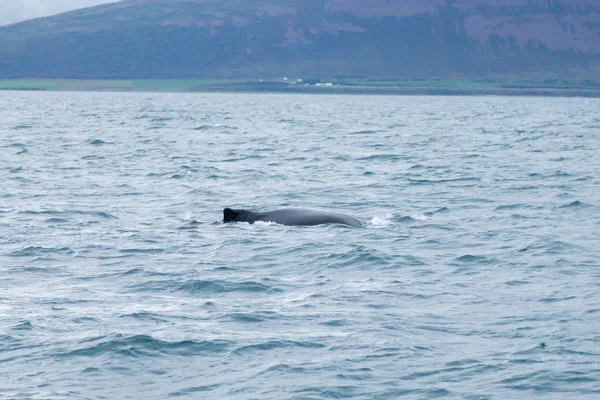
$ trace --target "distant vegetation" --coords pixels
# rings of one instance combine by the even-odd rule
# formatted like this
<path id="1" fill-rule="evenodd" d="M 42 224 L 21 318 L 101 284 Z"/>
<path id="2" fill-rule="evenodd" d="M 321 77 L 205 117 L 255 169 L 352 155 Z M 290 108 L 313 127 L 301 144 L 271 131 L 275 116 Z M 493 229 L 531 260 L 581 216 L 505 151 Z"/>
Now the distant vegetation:
<path id="1" fill-rule="evenodd" d="M 273 81 L 279 79 L 335 79 L 349 86 L 422 87 L 418 79 L 427 80 L 430 88 L 480 89 L 506 85 L 529 87 L 531 82 L 544 87 L 579 87 L 585 81 L 591 90 L 600 80 L 600 3 L 594 0 L 512 0 L 509 6 L 482 0 L 412 2 L 377 0 L 362 3 L 351 0 L 266 0 L 254 1 L 226 0 L 205 2 L 184 0 L 120 2 L 0 28 L 0 79 L 32 78 L 137 80 L 142 79 L 201 79 L 194 87 L 204 87 L 207 80 Z M 179 88 L 188 90 L 189 82 L 185 81 Z M 168 90 L 178 85 L 172 80 Z"/>

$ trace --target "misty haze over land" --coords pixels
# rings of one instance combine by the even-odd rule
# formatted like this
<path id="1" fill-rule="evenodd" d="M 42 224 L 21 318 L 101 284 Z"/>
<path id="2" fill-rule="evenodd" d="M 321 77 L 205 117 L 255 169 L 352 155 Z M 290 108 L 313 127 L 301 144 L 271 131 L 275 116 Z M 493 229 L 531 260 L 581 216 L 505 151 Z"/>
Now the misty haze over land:
<path id="1" fill-rule="evenodd" d="M 18 22 L 34 18 L 43 17 L 82 8 L 89 7 L 102 4 L 115 2 L 119 0 L 0 0 L 0 25 L 4 25 Z"/>

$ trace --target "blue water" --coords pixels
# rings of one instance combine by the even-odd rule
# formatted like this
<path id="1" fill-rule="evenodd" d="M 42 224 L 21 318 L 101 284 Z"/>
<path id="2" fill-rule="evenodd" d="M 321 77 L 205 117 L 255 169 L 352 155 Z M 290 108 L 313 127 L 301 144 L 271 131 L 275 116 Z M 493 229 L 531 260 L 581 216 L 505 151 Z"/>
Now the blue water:
<path id="1" fill-rule="evenodd" d="M 1 92 L 0 103 L 0 398 L 19 399 L 398 399 L 600 399 L 600 99 L 473 97 L 408 97 L 229 94 L 51 93 Z M 368 223 L 364 229 L 341 226 L 289 227 L 272 224 L 216 224 L 225 206 L 261 210 L 287 206 L 314 207 L 351 214 Z"/>

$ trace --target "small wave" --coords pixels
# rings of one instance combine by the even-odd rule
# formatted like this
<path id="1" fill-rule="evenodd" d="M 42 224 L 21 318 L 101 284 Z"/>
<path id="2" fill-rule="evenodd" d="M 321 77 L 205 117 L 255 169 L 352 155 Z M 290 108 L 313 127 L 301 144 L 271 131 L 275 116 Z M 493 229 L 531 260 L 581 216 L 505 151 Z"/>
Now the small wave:
<path id="1" fill-rule="evenodd" d="M 519 373 L 498 382 L 510 389 L 522 391 L 542 393 L 551 393 L 558 387 L 569 385 L 585 383 L 594 383 L 598 382 L 597 373 L 580 371 L 555 372 L 551 370 L 542 369 L 532 372 Z M 541 343 L 526 354 L 542 352 L 546 347 L 545 343 Z M 579 354 L 571 352 L 566 352 L 570 355 L 590 356 L 593 354 L 587 353 Z M 591 395 L 587 398 L 594 398 L 598 396 Z M 589 394 L 596 393 L 598 391 L 590 391 Z M 586 396 L 574 396 L 585 398 Z"/>
<path id="2" fill-rule="evenodd" d="M 78 349 L 68 351 L 58 352 L 53 356 L 67 359 L 73 357 L 94 357 L 105 354 L 115 354 L 132 357 L 147 356 L 154 356 L 158 354 L 186 356 L 207 355 L 221 354 L 227 352 L 234 343 L 223 340 L 211 340 L 197 341 L 193 340 L 175 341 L 160 340 L 148 335 L 142 335 L 126 336 L 121 334 L 117 334 L 107 337 L 93 338 L 78 342 L 82 346 Z M 88 344 L 95 342 L 95 344 Z"/>
<path id="3" fill-rule="evenodd" d="M 198 386 L 182 389 L 168 394 L 169 397 L 182 397 L 184 396 L 189 397 L 189 396 L 194 394 L 195 393 L 211 391 L 220 387 L 222 385 L 220 384 L 214 384 L 212 385 Z"/>
<path id="4" fill-rule="evenodd" d="M 44 266 L 46 267 L 30 266 L 25 267 L 20 267 L 12 269 L 16 273 L 21 273 L 42 274 L 46 274 L 54 276 L 60 276 L 65 274 L 65 272 L 62 268 L 58 267 Z M 48 259 L 46 258 L 40 257 L 33 260 L 37 261 L 43 261 Z"/>
<path id="5" fill-rule="evenodd" d="M 359 131 L 349 132 L 348 135 L 359 135 L 363 134 L 364 135 L 373 134 L 377 133 L 384 132 L 383 130 L 363 130 Z"/>
<path id="6" fill-rule="evenodd" d="M 416 164 L 412 165 L 409 169 L 424 169 L 429 168 L 424 165 L 420 164 Z"/>
<path id="7" fill-rule="evenodd" d="M 88 141 L 89 145 L 98 146 L 100 146 L 110 144 L 114 144 L 114 142 L 107 142 L 103 140 L 99 139 L 95 139 Z"/>
<path id="8" fill-rule="evenodd" d="M 276 364 L 265 369 L 258 374 L 261 375 L 267 374 L 272 372 L 281 373 L 279 372 L 290 373 L 304 373 L 308 370 L 307 369 L 302 367 L 294 366 L 287 364 Z"/>
<path id="9" fill-rule="evenodd" d="M 23 322 L 18 324 L 12 327 L 13 330 L 20 331 L 28 331 L 33 330 L 34 326 L 33 325 L 30 321 L 25 321 Z"/>
<path id="10" fill-rule="evenodd" d="M 180 281 L 161 279 L 136 283 L 129 286 L 131 288 L 138 291 L 171 292 L 184 292 L 190 295 L 195 295 L 220 294 L 233 292 L 264 293 L 280 292 L 283 290 L 251 281 L 243 282 L 232 282 L 220 280 L 198 280 Z M 168 274 L 166 276 L 173 276 Z"/>
<path id="11" fill-rule="evenodd" d="M 100 217 L 104 219 L 118 219 L 117 217 L 109 213 L 101 211 L 92 211 L 70 210 L 61 211 L 57 210 L 45 210 L 41 211 L 27 210 L 19 212 L 19 214 L 28 215 L 55 215 L 59 216 L 64 215 L 82 215 Z"/>
<path id="12" fill-rule="evenodd" d="M 575 296 L 565 296 L 563 297 L 549 297 L 543 298 L 539 300 L 540 302 L 549 303 L 561 302 L 571 300 L 577 299 L 577 297 Z"/>
<path id="13" fill-rule="evenodd" d="M 173 173 L 171 172 L 151 172 L 145 175 L 148 177 L 159 177 L 168 176 L 166 175 Z"/>
<path id="14" fill-rule="evenodd" d="M 13 143 L 2 147 L 13 148 L 25 148 L 26 146 L 25 144 L 17 142 L 18 143 Z"/>
<path id="15" fill-rule="evenodd" d="M 128 276 L 142 274 L 144 273 L 144 270 L 141 268 L 132 268 L 134 269 L 130 269 L 122 273 L 121 272 L 121 276 Z"/>
<path id="16" fill-rule="evenodd" d="M 49 223 L 63 223 L 70 222 L 66 219 L 62 218 L 58 218 L 54 217 L 55 218 L 50 218 L 44 221 L 44 222 Z"/>
<path id="17" fill-rule="evenodd" d="M 167 320 L 156 315 L 151 313 L 145 312 L 137 312 L 139 313 L 123 314 L 118 317 L 123 318 L 131 318 L 142 321 L 146 321 L 159 322 L 163 323 L 168 322 Z"/>
<path id="18" fill-rule="evenodd" d="M 442 207 L 438 209 L 433 211 L 427 212 L 424 215 L 429 217 L 440 213 L 447 213 L 451 210 L 450 209 L 446 207 Z"/>
<path id="19" fill-rule="evenodd" d="M 466 182 L 477 182 L 482 180 L 477 177 L 463 177 L 461 178 L 454 178 L 434 180 L 432 179 L 416 179 L 410 178 L 408 179 L 409 183 L 416 185 L 420 185 L 437 184 L 443 183 Z"/>
<path id="20" fill-rule="evenodd" d="M 532 282 L 527 281 L 515 280 L 511 280 L 504 283 L 508 286 L 521 286 L 530 284 Z"/>
<path id="21" fill-rule="evenodd" d="M 194 219 L 192 219 L 184 225 L 176 229 L 181 230 L 193 230 L 198 229 L 198 228 L 201 224 L 200 222 Z"/>
<path id="22" fill-rule="evenodd" d="M 157 254 L 162 253 L 166 250 L 165 249 L 157 248 L 144 248 L 146 249 L 138 248 L 131 248 L 127 249 L 123 249 L 119 250 L 120 253 L 129 254 Z"/>
<path id="23" fill-rule="evenodd" d="M 44 255 L 53 254 L 61 254 L 65 255 L 74 253 L 74 251 L 68 247 L 56 248 L 40 247 L 34 246 L 30 246 L 19 250 L 16 250 L 8 254 L 8 256 L 13 257 L 36 257 Z"/>
<path id="24" fill-rule="evenodd" d="M 15 176 L 17 177 L 10 177 L 9 180 L 12 181 L 27 183 L 36 183 L 36 182 L 30 179 L 25 178 L 20 176 Z"/>
<path id="25" fill-rule="evenodd" d="M 492 262 L 491 260 L 486 257 L 468 254 L 455 258 L 455 262 L 456 261 L 463 263 L 484 263 L 486 264 Z"/>
<path id="26" fill-rule="evenodd" d="M 521 203 L 517 203 L 513 204 L 509 204 L 497 206 L 495 209 L 495 211 L 509 210 L 512 210 L 524 207 L 525 206 Z"/>
<path id="27" fill-rule="evenodd" d="M 594 179 L 594 177 L 590 176 L 584 176 L 586 177 L 582 177 L 576 178 L 573 180 L 576 182 L 585 182 Z"/>
<path id="28" fill-rule="evenodd" d="M 184 291 L 192 294 L 205 293 L 217 293 L 240 292 L 260 293 L 271 292 L 279 292 L 282 290 L 251 281 L 243 282 L 231 282 L 219 280 L 212 281 L 200 280 L 188 282 L 178 287 L 176 291 Z"/>
<path id="29" fill-rule="evenodd" d="M 510 191 L 525 191 L 536 190 L 540 189 L 540 186 L 526 185 L 515 185 L 517 186 L 512 186 L 507 189 Z"/>
<path id="30" fill-rule="evenodd" d="M 10 350 L 11 350 L 16 343 L 19 343 L 19 340 L 11 336 L 3 334 L 0 334 L 0 354 L 5 351 Z M 0 358 L 0 362 L 7 361 L 1 359 Z"/>
<path id="31" fill-rule="evenodd" d="M 249 160 L 262 160 L 267 158 L 266 156 L 254 155 L 247 155 L 249 156 L 244 156 L 237 158 L 230 158 L 221 160 L 220 162 L 225 163 L 232 163 Z"/>
<path id="32" fill-rule="evenodd" d="M 399 258 L 395 263 L 394 267 L 401 266 L 424 266 L 428 264 L 424 261 L 414 256 L 410 255 L 404 255 L 399 257 L 397 258 Z M 398 281 L 394 281 L 391 283 L 398 284 L 402 284 L 404 283 Z"/>
<path id="33" fill-rule="evenodd" d="M 344 253 L 333 253 L 326 257 L 332 268 L 341 268 L 351 266 L 356 267 L 377 265 L 382 267 L 388 265 L 392 262 L 393 258 L 392 256 L 385 254 L 380 254 L 376 251 L 363 246 L 358 246 Z"/>
<path id="34" fill-rule="evenodd" d="M 227 319 L 235 322 L 246 323 L 259 323 L 264 321 L 264 318 L 262 318 L 258 315 L 255 313 L 235 313 L 227 315 Z"/>
<path id="35" fill-rule="evenodd" d="M 325 322 L 319 323 L 322 325 L 334 327 L 342 327 L 348 324 L 347 323 L 347 322 L 348 321 L 336 319 L 338 320 L 329 320 Z"/>
<path id="36" fill-rule="evenodd" d="M 466 159 L 481 158 L 489 158 L 488 156 L 480 154 L 472 153 L 474 154 L 469 154 L 461 156 L 462 159 Z"/>
<path id="37" fill-rule="evenodd" d="M 540 240 L 533 243 L 519 250 L 519 252 L 540 251 L 546 254 L 562 254 L 566 253 L 571 250 L 581 251 L 586 249 L 583 246 L 575 245 L 561 241 L 548 241 L 548 242 Z"/>
<path id="38" fill-rule="evenodd" d="M 366 398 L 368 397 L 358 396 L 359 388 L 355 386 L 333 386 L 325 384 L 326 385 L 319 385 L 312 387 L 307 387 L 302 389 L 294 390 L 294 393 L 302 394 L 293 398 L 297 399 L 345 399 L 362 397 L 360 398 Z M 397 396 L 393 395 L 380 396 L 376 395 L 372 397 L 370 395 L 368 398 L 386 399 L 397 398 Z M 392 393 L 396 393 L 396 391 L 391 391 Z M 407 393 L 404 390 L 403 393 Z"/>
<path id="39" fill-rule="evenodd" d="M 215 125 L 202 125 L 192 129 L 193 130 L 200 131 L 204 131 L 216 128 L 220 126 L 221 125 L 217 124 Z"/>
<path id="40" fill-rule="evenodd" d="M 304 348 L 317 349 L 326 347 L 324 344 L 310 341 L 277 340 L 274 340 L 266 342 L 238 347 L 238 348 L 232 351 L 237 354 L 251 352 L 260 351 L 264 351 L 283 348 Z"/>
<path id="41" fill-rule="evenodd" d="M 586 207 L 588 206 L 584 203 L 578 200 L 577 200 L 561 206 L 557 207 L 561 209 L 568 208 L 573 208 Z"/>
<path id="42" fill-rule="evenodd" d="M 554 174 L 547 176 L 551 178 L 562 177 L 572 177 L 573 175 L 569 173 L 562 171 L 556 171 Z"/>
<path id="43" fill-rule="evenodd" d="M 358 159 L 358 160 L 363 161 L 399 161 L 404 159 L 404 157 L 399 155 L 393 154 L 374 154 L 376 155 L 367 156 L 359 158 Z"/>

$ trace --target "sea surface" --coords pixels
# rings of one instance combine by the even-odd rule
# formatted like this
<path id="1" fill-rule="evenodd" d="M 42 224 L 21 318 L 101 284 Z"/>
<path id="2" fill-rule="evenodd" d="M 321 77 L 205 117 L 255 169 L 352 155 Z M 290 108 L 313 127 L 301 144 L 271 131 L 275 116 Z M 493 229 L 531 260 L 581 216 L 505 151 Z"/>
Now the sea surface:
<path id="1" fill-rule="evenodd" d="M 0 399 L 600 399 L 600 100 L 575 98 L 433 97 L 241 94 L 64 93 L 0 92 Z M 268 223 L 219 224 L 224 206 L 262 211 L 287 206 L 319 208 L 354 215 L 367 223 L 363 229 L 337 225 L 291 227 Z"/>

